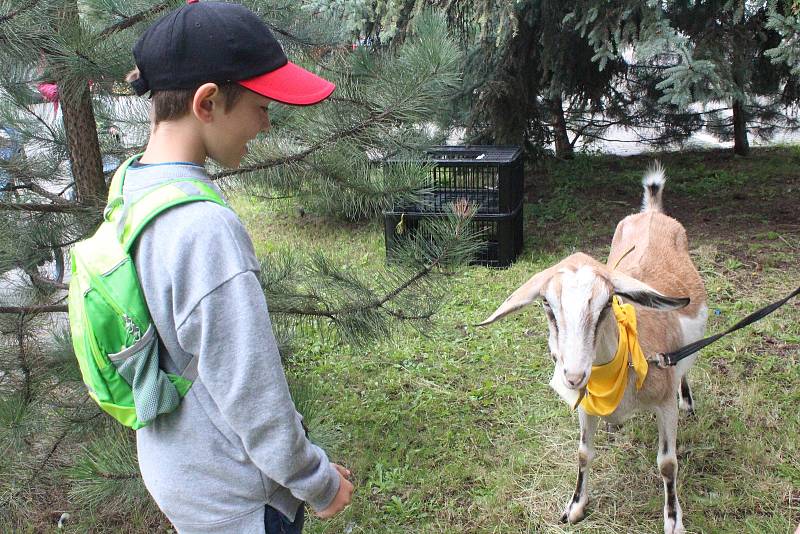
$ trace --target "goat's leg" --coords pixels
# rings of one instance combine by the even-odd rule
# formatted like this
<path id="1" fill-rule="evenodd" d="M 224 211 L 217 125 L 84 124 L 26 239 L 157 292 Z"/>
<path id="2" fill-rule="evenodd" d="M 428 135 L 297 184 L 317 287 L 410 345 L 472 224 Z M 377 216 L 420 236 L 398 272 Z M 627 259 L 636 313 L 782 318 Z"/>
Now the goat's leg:
<path id="1" fill-rule="evenodd" d="M 693 398 L 690 386 L 686 374 L 681 379 L 679 395 L 679 404 L 680 408 L 688 412 L 689 417 L 695 415 Z"/>
<path id="2" fill-rule="evenodd" d="M 585 510 L 588 503 L 588 477 L 589 467 L 595 455 L 594 440 L 595 433 L 598 425 L 599 417 L 586 414 L 583 409 L 579 408 L 580 434 L 580 441 L 578 453 L 578 471 L 576 487 L 572 497 L 566 506 L 560 518 L 561 522 L 577 523 L 585 517 Z"/>
<path id="3" fill-rule="evenodd" d="M 660 472 L 663 480 L 665 496 L 664 515 L 664 534 L 683 534 L 682 512 L 677 495 L 677 482 L 678 466 L 676 452 L 676 439 L 678 419 L 678 408 L 673 400 L 656 409 L 659 432 L 659 440 L 657 460 Z"/>

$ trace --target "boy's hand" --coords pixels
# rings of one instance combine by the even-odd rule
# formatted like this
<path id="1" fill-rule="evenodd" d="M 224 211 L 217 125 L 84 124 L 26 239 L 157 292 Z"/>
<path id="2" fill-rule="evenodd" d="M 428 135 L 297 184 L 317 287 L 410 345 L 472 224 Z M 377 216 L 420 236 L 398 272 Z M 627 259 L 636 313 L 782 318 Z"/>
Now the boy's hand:
<path id="1" fill-rule="evenodd" d="M 316 513 L 317 517 L 324 519 L 330 518 L 342 511 L 345 507 L 349 505 L 351 501 L 354 488 L 353 484 L 348 479 L 352 473 L 349 470 L 338 464 L 331 463 L 336 469 L 339 474 L 340 480 L 339 490 L 330 505 L 325 509 Z"/>

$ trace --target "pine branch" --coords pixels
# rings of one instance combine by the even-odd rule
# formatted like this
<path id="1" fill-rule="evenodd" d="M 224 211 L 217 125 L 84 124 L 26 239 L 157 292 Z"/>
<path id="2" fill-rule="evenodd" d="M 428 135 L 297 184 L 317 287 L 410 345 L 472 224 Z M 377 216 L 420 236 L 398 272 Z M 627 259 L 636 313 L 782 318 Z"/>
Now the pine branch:
<path id="1" fill-rule="evenodd" d="M 607 138 L 602 136 L 598 134 L 584 133 L 583 136 L 597 140 L 605 141 L 609 141 L 623 143 L 658 143 L 659 141 L 663 141 L 663 137 L 647 138 L 639 136 L 638 139 L 625 140 L 619 139 Z"/>
<path id="2" fill-rule="evenodd" d="M 21 312 L 19 319 L 16 332 L 18 348 L 19 351 L 17 357 L 23 376 L 23 400 L 26 405 L 30 403 L 32 398 L 31 379 L 31 369 L 26 357 L 27 355 L 25 345 L 25 332 L 24 328 L 25 314 Z"/>
<path id="3" fill-rule="evenodd" d="M 402 283 L 379 298 L 370 301 L 363 305 L 353 306 L 348 306 L 335 310 L 323 310 L 293 307 L 285 308 L 276 307 L 271 309 L 273 313 L 314 317 L 325 317 L 335 322 L 339 316 L 370 310 L 385 309 L 389 314 L 398 318 L 409 319 L 426 319 L 432 316 L 432 313 L 419 317 L 406 316 L 396 311 L 386 310 L 385 305 L 428 275 L 440 265 L 442 261 L 450 255 L 451 248 L 457 240 L 450 240 L 437 256 Z M 456 229 L 456 237 L 460 236 L 464 231 L 470 218 L 462 218 Z M 318 300 L 318 297 L 313 297 Z"/>
<path id="4" fill-rule="evenodd" d="M 46 140 L 54 143 L 57 138 L 57 133 L 47 121 L 40 115 L 34 111 L 32 107 L 28 106 L 23 106 L 23 111 L 33 116 L 37 121 L 40 124 L 47 130 L 50 135 L 50 138 Z M 37 139 L 42 140 L 42 138 L 40 137 Z"/>
<path id="5" fill-rule="evenodd" d="M 58 195 L 49 192 L 43 188 L 32 182 L 28 181 L 24 181 L 22 186 L 33 192 L 51 201 L 55 204 L 64 205 L 71 205 L 71 202 L 65 199 Z"/>
<path id="6" fill-rule="evenodd" d="M 281 28 L 265 21 L 267 26 L 274 32 L 284 36 L 292 41 L 301 45 L 314 47 L 325 46 L 329 46 L 331 43 L 323 42 L 315 42 L 303 39 Z"/>
<path id="7" fill-rule="evenodd" d="M 580 129 L 574 130 L 576 133 L 573 139 L 569 144 L 574 148 L 575 144 L 578 140 L 580 138 L 584 136 L 584 132 L 591 127 L 595 125 L 594 121 L 588 120 Z"/>
<path id="8" fill-rule="evenodd" d="M 0 193 L 11 192 L 15 192 L 21 190 L 31 190 L 27 185 L 15 185 L 10 182 L 0 189 Z"/>
<path id="9" fill-rule="evenodd" d="M 283 200 L 288 199 L 295 198 L 299 195 L 293 195 L 271 196 L 261 195 L 255 194 L 251 194 L 252 197 L 264 200 Z"/>
<path id="10" fill-rule="evenodd" d="M 69 428 L 67 428 L 62 431 L 60 435 L 54 442 L 49 451 L 38 467 L 31 475 L 28 484 L 34 481 L 38 476 L 39 472 L 41 472 L 55 453 L 58 448 L 69 433 Z"/>
<path id="11" fill-rule="evenodd" d="M 19 486 L 16 490 L 11 492 L 5 499 L 6 501 L 11 502 L 19 495 L 24 492 L 29 490 L 29 486 L 36 481 L 39 475 L 49 462 L 52 457 L 63 441 L 69 433 L 69 428 L 63 430 L 59 436 L 54 442 L 50 449 L 43 459 L 32 471 L 25 482 L 19 485 Z"/>
<path id="12" fill-rule="evenodd" d="M 428 320 L 432 318 L 436 311 L 431 311 L 425 314 L 413 316 L 404 314 L 396 311 L 390 310 L 386 310 L 388 314 L 400 320 L 407 321 L 417 321 Z"/>
<path id="13" fill-rule="evenodd" d="M 98 37 L 102 38 L 135 25 L 136 24 L 145 20 L 152 16 L 163 12 L 169 9 L 171 5 L 167 2 L 162 4 L 158 4 L 149 9 L 128 17 L 124 20 L 106 28 L 99 33 Z"/>
<path id="14" fill-rule="evenodd" d="M 49 286 L 55 289 L 68 290 L 69 286 L 61 282 L 55 281 L 42 276 L 36 272 L 30 271 L 26 271 L 26 273 L 32 280 L 35 284 L 39 284 Z"/>
<path id="15" fill-rule="evenodd" d="M 275 307 L 270 308 L 270 313 L 310 317 L 324 317 L 336 322 L 336 315 L 343 312 L 343 310 L 337 311 L 331 311 L 329 312 L 307 308 L 289 307 L 285 308 Z"/>
<path id="16" fill-rule="evenodd" d="M 51 305 L 10 307 L 8 306 L 0 306 L 0 314 L 27 314 L 68 312 L 67 305 Z"/>
<path id="17" fill-rule="evenodd" d="M 343 178 L 335 173 L 327 171 L 326 169 L 318 165 L 310 164 L 310 168 L 314 170 L 318 176 L 338 185 L 343 189 L 347 189 L 356 193 L 361 197 L 366 197 L 376 195 L 375 189 Z M 381 187 L 378 193 L 383 198 L 394 195 L 412 192 L 419 193 L 422 187 L 416 185 L 412 186 L 405 184 L 401 184 L 393 187 Z"/>
<path id="18" fill-rule="evenodd" d="M 401 293 L 431 271 L 432 268 L 425 268 L 416 273 L 408 280 L 382 297 L 371 301 L 363 305 L 346 307 L 339 309 L 326 311 L 309 308 L 290 307 L 282 308 L 278 306 L 271 309 L 271 313 L 313 317 L 324 317 L 336 322 L 338 316 L 350 314 L 361 311 L 368 310 L 374 310 L 382 308 L 389 301 Z M 295 295 L 319 301 L 323 300 L 320 297 L 312 295 Z"/>
<path id="19" fill-rule="evenodd" d="M 138 473 L 118 474 L 114 473 L 110 473 L 98 470 L 95 474 L 104 479 L 109 480 L 123 480 L 138 479 L 142 476 Z"/>
<path id="20" fill-rule="evenodd" d="M 95 208 L 83 206 L 71 203 L 67 204 L 45 204 L 23 203 L 10 203 L 0 202 L 0 211 L 22 211 L 48 213 L 89 213 L 95 211 Z"/>
<path id="21" fill-rule="evenodd" d="M 345 97 L 331 96 L 327 100 L 333 103 L 344 103 L 359 107 L 365 109 L 370 109 L 366 102 L 350 98 Z"/>
<path id="22" fill-rule="evenodd" d="M 0 17 L 0 24 L 7 22 L 25 11 L 34 7 L 38 4 L 40 0 L 30 0 L 28 3 L 22 6 L 16 11 L 10 13 L 6 15 Z"/>
<path id="23" fill-rule="evenodd" d="M 335 141 L 348 138 L 358 133 L 373 124 L 381 121 L 393 113 L 394 109 L 387 109 L 380 113 L 372 116 L 358 124 L 343 131 L 337 132 L 311 146 L 305 150 L 287 157 L 268 160 L 260 164 L 216 173 L 210 177 L 214 180 L 234 175 L 263 170 L 281 165 L 297 162 L 302 160 L 314 152 Z"/>

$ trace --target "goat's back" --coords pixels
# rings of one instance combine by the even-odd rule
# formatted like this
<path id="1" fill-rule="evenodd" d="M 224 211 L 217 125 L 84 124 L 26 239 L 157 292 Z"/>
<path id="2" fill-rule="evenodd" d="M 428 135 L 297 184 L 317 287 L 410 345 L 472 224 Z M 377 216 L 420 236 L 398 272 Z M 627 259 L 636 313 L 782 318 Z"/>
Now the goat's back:
<path id="1" fill-rule="evenodd" d="M 694 316 L 699 308 L 706 303 L 706 294 L 703 282 L 689 255 L 687 238 L 685 229 L 678 221 L 660 212 L 654 211 L 647 211 L 626 217 L 617 226 L 609 255 L 608 266 L 613 268 L 619 260 L 618 270 L 639 280 L 670 296 L 688 296 L 691 300 L 689 305 L 681 310 L 682 314 Z"/>
<path id="2" fill-rule="evenodd" d="M 618 270 L 643 282 L 666 295 L 674 297 L 690 297 L 690 303 L 684 308 L 669 312 L 652 310 L 636 306 L 642 347 L 646 354 L 675 350 L 684 344 L 698 339 L 695 329 L 702 335 L 707 311 L 705 287 L 689 255 L 685 229 L 678 221 L 660 212 L 648 211 L 626 217 L 618 224 L 612 244 L 608 265 L 611 269 L 619 261 Z M 687 328 L 681 324 L 688 325 L 698 321 L 702 323 L 703 328 Z"/>

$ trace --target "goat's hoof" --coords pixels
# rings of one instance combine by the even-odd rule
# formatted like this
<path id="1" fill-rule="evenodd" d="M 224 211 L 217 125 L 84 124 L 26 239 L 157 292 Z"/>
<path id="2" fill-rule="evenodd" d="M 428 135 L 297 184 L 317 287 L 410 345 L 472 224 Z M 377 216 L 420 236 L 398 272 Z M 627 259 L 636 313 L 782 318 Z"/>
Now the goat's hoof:
<path id="1" fill-rule="evenodd" d="M 685 530 L 680 517 L 675 518 L 677 519 L 665 518 L 664 530 L 665 534 L 685 534 Z"/>
<path id="2" fill-rule="evenodd" d="M 574 500 L 570 500 L 566 508 L 560 517 L 559 521 L 562 523 L 576 524 L 585 518 L 585 512 L 588 499 L 587 500 L 575 502 Z"/>
<path id="3" fill-rule="evenodd" d="M 688 417 L 694 417 L 695 415 L 694 402 L 688 401 L 683 398 L 684 397 L 679 396 L 679 400 L 678 404 L 681 411 L 686 412 Z"/>

